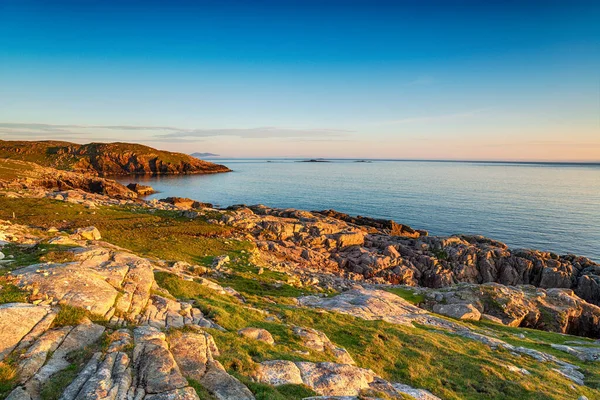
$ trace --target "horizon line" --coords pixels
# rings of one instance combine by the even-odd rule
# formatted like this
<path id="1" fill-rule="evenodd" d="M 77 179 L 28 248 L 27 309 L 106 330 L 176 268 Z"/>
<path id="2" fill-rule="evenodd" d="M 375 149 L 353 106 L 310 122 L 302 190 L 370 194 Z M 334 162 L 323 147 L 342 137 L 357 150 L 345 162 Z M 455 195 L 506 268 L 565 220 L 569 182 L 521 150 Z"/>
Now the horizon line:
<path id="1" fill-rule="evenodd" d="M 594 161 L 563 161 L 541 160 L 481 160 L 459 159 L 429 159 L 407 158 L 372 158 L 350 157 L 311 157 L 289 156 L 276 156 L 272 157 L 260 156 L 253 157 L 241 156 L 234 156 L 230 157 L 224 156 L 209 156 L 200 159 L 211 161 L 226 160 L 306 160 L 337 161 L 389 161 L 412 162 L 431 162 L 482 163 L 501 163 L 524 164 L 555 164 L 578 165 L 600 165 L 600 160 Z"/>

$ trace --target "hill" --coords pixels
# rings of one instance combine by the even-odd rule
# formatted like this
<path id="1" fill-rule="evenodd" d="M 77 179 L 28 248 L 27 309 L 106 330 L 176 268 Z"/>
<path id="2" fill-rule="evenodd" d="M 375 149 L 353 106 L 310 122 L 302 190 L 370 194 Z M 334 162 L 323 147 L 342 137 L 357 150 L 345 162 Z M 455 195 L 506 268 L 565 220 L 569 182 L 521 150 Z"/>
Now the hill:
<path id="1" fill-rule="evenodd" d="M 13 159 L 37 163 L 42 166 L 75 172 L 90 173 L 97 175 L 130 175 L 153 174 L 165 175 L 170 174 L 201 174 L 229 172 L 228 167 L 200 160 L 189 155 L 159 150 L 144 145 L 125 143 L 93 143 L 81 145 L 69 142 L 55 141 L 0 141 L 0 158 Z"/>

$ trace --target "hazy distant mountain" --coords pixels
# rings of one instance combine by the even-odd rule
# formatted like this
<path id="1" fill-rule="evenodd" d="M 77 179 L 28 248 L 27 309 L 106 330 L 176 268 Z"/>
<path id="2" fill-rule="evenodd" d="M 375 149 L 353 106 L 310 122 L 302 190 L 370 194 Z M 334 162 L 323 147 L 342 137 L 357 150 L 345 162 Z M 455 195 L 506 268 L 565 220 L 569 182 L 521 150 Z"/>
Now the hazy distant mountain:
<path id="1" fill-rule="evenodd" d="M 206 152 L 207 153 L 195 152 L 197 153 L 193 153 L 190 155 L 197 158 L 210 157 L 218 157 L 221 155 L 212 153 Z"/>

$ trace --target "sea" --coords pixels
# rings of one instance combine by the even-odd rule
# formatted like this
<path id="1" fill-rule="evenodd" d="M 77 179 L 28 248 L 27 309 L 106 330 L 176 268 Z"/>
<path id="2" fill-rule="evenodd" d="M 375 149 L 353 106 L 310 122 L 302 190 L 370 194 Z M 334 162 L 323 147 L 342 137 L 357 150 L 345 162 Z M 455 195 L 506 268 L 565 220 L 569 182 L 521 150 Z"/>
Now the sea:
<path id="1" fill-rule="evenodd" d="M 327 162 L 305 162 L 293 159 L 217 159 L 212 161 L 228 166 L 234 172 L 214 175 L 148 176 L 120 179 L 122 183 L 137 182 L 153 186 L 159 192 L 147 198 L 162 198 L 170 196 L 188 197 L 222 207 L 238 204 L 263 204 L 272 207 L 311 210 L 334 209 L 348 214 L 390 219 L 417 229 L 426 229 L 430 235 L 477 234 L 501 241 L 513 248 L 531 248 L 563 254 L 578 254 L 600 262 L 600 164 L 410 161 L 388 160 L 331 160 Z"/>

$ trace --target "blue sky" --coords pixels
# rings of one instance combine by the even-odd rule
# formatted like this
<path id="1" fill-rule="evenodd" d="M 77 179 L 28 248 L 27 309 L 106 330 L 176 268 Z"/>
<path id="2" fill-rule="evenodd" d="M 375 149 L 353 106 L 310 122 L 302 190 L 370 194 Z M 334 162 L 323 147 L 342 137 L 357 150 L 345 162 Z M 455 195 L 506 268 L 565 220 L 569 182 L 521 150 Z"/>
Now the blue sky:
<path id="1" fill-rule="evenodd" d="M 596 1 L 310 1 L 143 1 L 54 1 L 0 0 L 0 139 L 57 139 L 79 142 L 102 141 L 134 141 L 169 150 L 213 152 L 228 156 L 275 156 L 600 161 L 600 4 Z"/>

